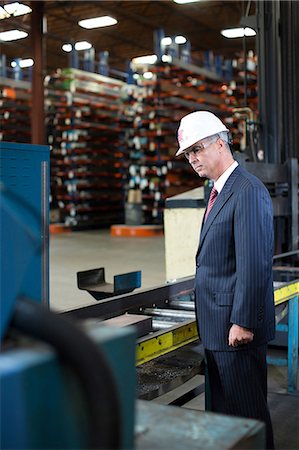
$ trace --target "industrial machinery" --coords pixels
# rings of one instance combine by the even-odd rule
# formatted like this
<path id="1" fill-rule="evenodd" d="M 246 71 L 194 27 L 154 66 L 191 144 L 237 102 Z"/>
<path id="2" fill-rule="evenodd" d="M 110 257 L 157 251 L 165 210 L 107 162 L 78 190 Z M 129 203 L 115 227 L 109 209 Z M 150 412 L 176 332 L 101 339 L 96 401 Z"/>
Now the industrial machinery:
<path id="1" fill-rule="evenodd" d="M 53 448 L 132 448 L 135 404 L 135 333 L 132 328 L 114 330 L 104 327 L 86 331 L 72 322 L 48 310 L 48 174 L 49 152 L 48 147 L 0 143 L 1 167 L 1 344 L 0 367 L 1 409 L 1 448 L 10 449 Z"/>
<path id="2" fill-rule="evenodd" d="M 114 320 L 121 326 L 125 326 L 129 316 L 132 323 L 135 319 L 136 327 L 141 329 L 141 333 L 137 331 L 138 336 L 136 348 L 136 356 L 137 374 L 140 384 L 138 388 L 142 398 L 153 398 L 168 390 L 166 376 L 163 381 L 166 386 L 152 386 L 152 380 L 149 381 L 149 386 L 145 386 L 148 375 L 147 371 L 142 369 L 143 364 L 191 344 L 196 346 L 191 356 L 192 362 L 186 360 L 188 356 L 184 355 L 185 361 L 189 368 L 189 374 L 182 373 L 179 366 L 176 375 L 184 381 L 193 377 L 195 373 L 203 373 L 203 358 L 195 317 L 195 306 L 193 296 L 194 276 L 183 279 L 134 293 L 112 297 L 88 306 L 70 310 L 63 313 L 65 316 L 83 320 L 110 322 Z M 288 388 L 290 392 L 297 390 L 298 359 L 298 311 L 299 281 L 296 272 L 294 273 L 285 266 L 284 277 L 288 274 L 288 281 L 282 281 L 281 274 L 277 274 L 274 268 L 274 276 L 278 281 L 274 281 L 274 295 L 276 310 L 276 330 L 285 334 L 288 347 L 288 360 L 284 361 L 283 365 L 288 365 Z M 151 322 L 144 327 L 139 321 Z M 281 323 L 288 315 L 288 320 L 286 324 Z M 276 364 L 275 360 L 271 360 L 272 364 Z M 169 383 L 172 389 L 174 383 Z M 171 381 L 173 381 L 173 374 L 171 374 Z M 170 364 L 168 359 L 168 369 Z"/>
<path id="3" fill-rule="evenodd" d="M 248 154 L 252 156 L 248 162 L 244 161 L 245 167 L 263 181 L 271 194 L 274 210 L 275 240 L 275 254 L 285 253 L 298 250 L 298 145 L 299 141 L 298 118 L 299 92 L 298 85 L 299 67 L 297 55 L 296 38 L 298 27 L 298 2 L 270 1 L 256 1 L 256 15 L 247 14 L 242 17 L 241 26 L 248 26 L 256 30 L 256 41 L 258 64 L 257 76 L 258 80 L 258 117 L 254 117 L 247 107 L 247 62 L 245 56 L 244 67 L 244 107 L 242 111 L 236 111 L 236 114 L 247 114 L 247 125 L 251 150 Z M 293 260 L 298 264 L 298 255 L 294 255 Z M 246 56 L 246 41 L 244 37 L 244 53 Z M 251 133 L 252 126 L 258 133 Z M 262 158 L 257 158 L 260 151 Z"/>

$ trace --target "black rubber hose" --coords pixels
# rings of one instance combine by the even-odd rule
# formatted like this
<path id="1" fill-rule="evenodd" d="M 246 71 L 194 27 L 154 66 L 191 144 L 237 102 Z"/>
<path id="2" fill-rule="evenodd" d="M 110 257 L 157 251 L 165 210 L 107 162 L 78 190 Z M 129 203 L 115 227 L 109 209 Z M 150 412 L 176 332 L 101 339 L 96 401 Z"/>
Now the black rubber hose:
<path id="1" fill-rule="evenodd" d="M 116 384 L 113 373 L 105 355 L 95 342 L 91 339 L 77 326 L 69 320 L 53 312 L 36 302 L 25 298 L 20 298 L 16 302 L 11 323 L 11 327 L 25 334 L 52 345 L 60 358 L 71 366 L 81 382 L 82 389 L 86 397 L 89 415 L 90 439 L 87 448 L 96 449 L 119 449 L 121 444 L 121 431 L 120 402 Z"/>

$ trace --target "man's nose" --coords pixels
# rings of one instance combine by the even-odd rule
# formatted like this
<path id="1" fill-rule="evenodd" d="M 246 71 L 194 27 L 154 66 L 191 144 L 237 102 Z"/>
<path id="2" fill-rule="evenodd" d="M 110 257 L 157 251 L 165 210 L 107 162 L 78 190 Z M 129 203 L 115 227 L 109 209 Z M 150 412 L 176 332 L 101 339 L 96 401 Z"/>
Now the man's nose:
<path id="1" fill-rule="evenodd" d="M 196 154 L 192 152 L 190 152 L 189 157 L 189 161 L 191 162 L 197 159 Z"/>

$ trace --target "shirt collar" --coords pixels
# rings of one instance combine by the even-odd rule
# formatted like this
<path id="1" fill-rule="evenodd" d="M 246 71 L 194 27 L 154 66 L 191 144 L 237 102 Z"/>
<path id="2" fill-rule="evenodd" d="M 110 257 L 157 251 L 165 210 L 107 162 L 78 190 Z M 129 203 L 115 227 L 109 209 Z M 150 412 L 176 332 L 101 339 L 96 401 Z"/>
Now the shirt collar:
<path id="1" fill-rule="evenodd" d="M 219 178 L 214 182 L 214 186 L 218 193 L 219 194 L 223 188 L 227 180 L 232 173 L 238 165 L 238 161 L 234 161 Z"/>

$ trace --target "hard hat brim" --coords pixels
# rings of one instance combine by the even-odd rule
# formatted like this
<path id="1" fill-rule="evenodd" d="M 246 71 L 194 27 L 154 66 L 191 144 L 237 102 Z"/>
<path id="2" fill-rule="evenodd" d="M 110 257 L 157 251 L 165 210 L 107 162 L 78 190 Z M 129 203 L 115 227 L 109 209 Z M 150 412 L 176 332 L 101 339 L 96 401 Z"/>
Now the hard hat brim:
<path id="1" fill-rule="evenodd" d="M 212 136 L 215 134 L 213 134 L 209 136 L 207 136 L 205 137 L 200 139 L 200 138 L 193 139 L 188 142 L 185 143 L 185 145 L 180 146 L 178 150 L 175 155 L 175 156 L 179 156 L 185 152 L 186 151 L 191 147 L 201 140 L 204 139 L 208 139 Z M 225 129 L 221 131 L 228 132 L 230 131 L 226 128 Z M 214 133 L 216 134 L 218 133 Z"/>

